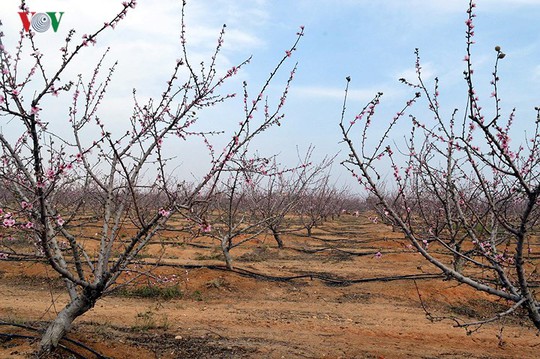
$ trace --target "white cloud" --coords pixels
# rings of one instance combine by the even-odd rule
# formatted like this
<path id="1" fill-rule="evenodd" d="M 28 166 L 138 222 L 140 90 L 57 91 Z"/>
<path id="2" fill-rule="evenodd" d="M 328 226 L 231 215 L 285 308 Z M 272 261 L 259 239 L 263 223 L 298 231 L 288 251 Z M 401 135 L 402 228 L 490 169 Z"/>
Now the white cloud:
<path id="1" fill-rule="evenodd" d="M 120 62 L 113 78 L 113 88 L 129 92 L 131 88 L 143 86 L 152 88 L 155 84 L 164 84 L 172 69 L 177 58 L 183 57 L 180 40 L 181 22 L 181 2 L 174 0 L 140 0 L 135 9 L 131 9 L 125 19 L 120 22 L 114 30 L 107 29 L 99 35 L 97 45 L 82 49 L 75 63 L 70 66 L 63 79 L 71 78 L 80 72 L 90 74 L 96 63 L 107 47 L 111 46 L 111 51 L 105 64 L 108 68 L 116 59 Z M 203 59 L 208 64 L 215 49 L 222 24 L 229 24 L 226 31 L 224 47 L 216 62 L 218 73 L 223 72 L 237 62 L 249 57 L 252 50 L 266 44 L 256 34 L 257 26 L 268 18 L 266 0 L 232 2 L 221 0 L 214 1 L 188 1 L 185 11 L 186 21 L 186 31 L 190 61 L 196 68 Z M 53 72 L 61 61 L 58 49 L 64 45 L 64 39 L 70 29 L 75 28 L 77 32 L 72 41 L 72 46 L 79 43 L 83 34 L 91 33 L 95 31 L 122 9 L 122 0 L 67 1 L 51 0 L 27 0 L 30 11 L 62 11 L 64 14 L 57 34 L 51 31 L 36 35 L 36 41 L 45 57 L 46 67 Z M 22 26 L 18 13 L 19 0 L 2 0 L 0 4 L 0 17 L 5 25 L 1 28 L 6 35 L 3 41 L 7 49 L 12 52 L 18 39 L 18 33 Z M 247 23 L 243 23 L 241 19 L 248 19 Z M 108 96 L 116 96 L 113 92 Z"/>
<path id="2" fill-rule="evenodd" d="M 536 80 L 540 80 L 540 65 L 538 65 L 534 68 L 533 73 L 533 78 Z"/>
<path id="3" fill-rule="evenodd" d="M 315 98 L 342 99 L 344 98 L 345 93 L 344 88 L 333 88 L 321 86 L 292 86 L 291 92 L 296 96 Z M 377 93 L 371 92 L 368 90 L 349 90 L 349 97 L 361 101 L 366 100 L 368 101 Z"/>
<path id="4" fill-rule="evenodd" d="M 293 85 L 291 89 L 291 95 L 297 97 L 302 97 L 318 99 L 326 99 L 343 101 L 345 94 L 345 88 L 318 86 L 295 86 Z M 384 98 L 389 99 L 395 98 L 398 94 L 399 91 L 390 87 L 384 86 L 377 88 L 367 88 L 361 89 L 354 88 L 354 85 L 350 85 L 347 96 L 348 100 L 360 102 L 367 102 L 373 99 L 378 92 L 383 92 Z M 384 87 L 385 89 L 381 90 Z"/>
<path id="5" fill-rule="evenodd" d="M 416 83 L 418 76 L 415 67 L 410 67 L 400 72 L 395 75 L 395 79 L 403 78 L 412 83 Z M 436 73 L 436 69 L 435 71 L 434 66 L 431 62 L 421 63 L 421 74 L 423 80 L 430 80 Z"/>

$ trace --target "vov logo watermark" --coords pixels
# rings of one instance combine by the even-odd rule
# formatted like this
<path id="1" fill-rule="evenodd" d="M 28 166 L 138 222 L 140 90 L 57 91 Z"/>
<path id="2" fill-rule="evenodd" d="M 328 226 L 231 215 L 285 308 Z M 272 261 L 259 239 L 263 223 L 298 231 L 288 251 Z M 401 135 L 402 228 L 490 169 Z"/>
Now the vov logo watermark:
<path id="1" fill-rule="evenodd" d="M 40 33 L 44 32 L 48 30 L 52 27 L 53 31 L 57 32 L 59 26 L 64 13 L 65 12 L 38 12 L 40 13 L 32 12 L 18 12 L 22 22 L 25 31 L 30 31 L 30 27 L 35 31 Z"/>

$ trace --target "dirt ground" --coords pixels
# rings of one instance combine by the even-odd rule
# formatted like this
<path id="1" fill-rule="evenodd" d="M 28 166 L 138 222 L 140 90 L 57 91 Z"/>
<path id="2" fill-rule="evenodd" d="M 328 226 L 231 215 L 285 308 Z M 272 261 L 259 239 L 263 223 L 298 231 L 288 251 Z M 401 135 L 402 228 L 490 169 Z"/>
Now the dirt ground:
<path id="1" fill-rule="evenodd" d="M 302 231 L 284 236 L 286 248 L 279 251 L 271 237 L 260 238 L 232 251 L 237 272 L 224 271 L 217 245 L 209 240 L 151 245 L 143 259 L 150 262 L 158 255 L 166 266 L 153 270 L 154 275 L 168 278 L 167 283 L 155 284 L 151 278 L 135 287 L 127 287 L 100 300 L 94 308 L 76 321 L 68 337 L 82 343 L 109 358 L 432 358 L 540 358 L 540 338 L 537 330 L 514 314 L 501 322 L 484 325 L 472 334 L 461 328 L 455 328 L 456 320 L 469 323 L 507 309 L 507 304 L 440 277 L 431 278 L 425 274 L 437 274 L 436 270 L 406 246 L 400 235 L 384 225 L 371 223 L 364 217 L 343 216 L 313 231 L 313 238 L 307 238 Z M 39 329 L 64 305 L 67 299 L 57 275 L 41 263 L 0 261 L 0 320 Z M 0 337 L 0 358 L 29 358 L 36 347 L 36 339 Z M 0 324 L 0 333 L 36 337 L 32 329 Z M 247 271 L 278 277 L 308 275 L 287 281 L 251 276 Z M 427 320 L 419 295 L 426 309 L 441 320 Z M 140 287 L 159 287 L 161 291 L 142 294 Z M 77 348 L 82 357 L 94 358 L 90 352 Z M 60 353 L 56 357 L 71 358 L 70 354 Z M 395 278 L 405 274 L 413 277 Z"/>

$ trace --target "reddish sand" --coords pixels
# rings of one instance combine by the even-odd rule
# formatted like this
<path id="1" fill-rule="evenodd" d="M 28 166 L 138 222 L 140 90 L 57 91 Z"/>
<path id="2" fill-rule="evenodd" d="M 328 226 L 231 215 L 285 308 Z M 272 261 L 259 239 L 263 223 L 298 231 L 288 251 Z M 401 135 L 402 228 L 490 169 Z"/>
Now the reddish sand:
<path id="1" fill-rule="evenodd" d="M 215 269 L 201 268 L 185 269 L 182 265 L 201 265 L 222 264 L 218 252 L 210 240 L 196 240 L 191 244 L 207 244 L 210 248 L 193 247 L 190 243 L 167 247 L 162 262 L 173 265 L 154 270 L 154 274 L 177 276 L 177 284 L 183 293 L 182 297 L 169 300 L 113 294 L 100 300 L 95 308 L 77 320 L 68 336 L 111 358 L 452 358 L 540 358 L 540 339 L 537 332 L 526 320 L 513 315 L 501 322 L 485 325 L 469 336 L 465 329 L 453 327 L 453 316 L 466 323 L 485 318 L 505 308 L 505 304 L 489 296 L 440 278 L 415 280 L 424 303 L 432 315 L 448 318 L 437 322 L 429 322 L 421 305 L 415 284 L 413 280 L 377 281 L 346 285 L 307 278 L 278 282 Z M 437 272 L 417 254 L 407 249 L 399 234 L 390 232 L 384 225 L 369 223 L 366 219 L 347 216 L 325 225 L 314 232 L 314 238 L 303 237 L 301 232 L 283 237 L 287 248 L 279 251 L 269 236 L 247 244 L 232 251 L 237 268 L 278 276 L 312 273 L 334 278 L 356 279 Z M 0 261 L 0 319 L 41 328 L 67 300 L 56 275 L 40 263 Z M 0 339 L 0 358 L 28 358 L 36 348 L 36 342 L 21 339 L 5 340 Z M 0 333 L 35 335 L 33 331 L 2 325 Z M 156 243 L 147 250 L 145 260 L 149 261 L 162 250 Z M 332 248 L 363 254 L 353 255 L 337 250 L 326 249 L 315 253 L 308 253 L 298 250 Z M 383 253 L 380 259 L 374 255 L 379 251 Z"/>

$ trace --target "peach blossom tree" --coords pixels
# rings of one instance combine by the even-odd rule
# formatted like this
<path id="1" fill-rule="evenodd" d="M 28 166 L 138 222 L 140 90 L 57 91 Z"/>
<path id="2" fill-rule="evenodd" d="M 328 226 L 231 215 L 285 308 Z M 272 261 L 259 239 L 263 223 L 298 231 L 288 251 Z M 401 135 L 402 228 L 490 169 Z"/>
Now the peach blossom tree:
<path id="1" fill-rule="evenodd" d="M 107 120 L 107 113 L 102 104 L 111 83 L 116 64 L 109 64 L 106 53 L 97 64 L 90 78 L 68 78 L 66 68 L 78 66 L 78 60 L 88 52 L 104 32 L 112 31 L 136 5 L 136 0 L 121 3 L 120 11 L 94 32 L 80 37 L 72 29 L 56 58 L 48 60 L 37 48 L 34 31 L 21 31 L 17 47 L 9 50 L 0 43 L 0 122 L 10 124 L 11 133 L 0 132 L 0 188 L 0 212 L 3 237 L 0 259 L 15 260 L 22 258 L 19 247 L 9 245 L 7 240 L 24 238 L 33 244 L 38 259 L 44 260 L 63 280 L 70 299 L 44 330 L 40 345 L 40 353 L 51 352 L 70 328 L 74 320 L 92 308 L 99 299 L 114 289 L 123 273 L 130 270 L 133 263 L 152 238 L 157 237 L 171 217 L 190 219 L 193 206 L 211 196 L 221 175 L 248 146 L 254 137 L 283 120 L 283 109 L 289 86 L 296 69 L 294 65 L 279 97 L 274 101 L 268 93 L 268 86 L 293 53 L 304 31 L 301 27 L 292 46 L 287 49 L 261 88 L 252 95 L 247 82 L 243 85 L 244 108 L 236 128 L 202 132 L 194 129 L 199 113 L 207 108 L 216 106 L 236 96 L 222 89 L 248 63 L 249 59 L 221 73 L 216 64 L 224 39 L 225 25 L 218 37 L 214 54 L 204 64 L 196 65 L 190 61 L 184 16 L 185 1 L 182 6 L 179 59 L 172 64 L 169 78 L 155 98 L 142 101 L 134 91 L 132 115 L 124 122 L 124 132 L 113 131 Z M 176 140 L 202 141 L 208 150 L 208 171 L 190 186 L 178 186 L 174 179 L 179 173 L 169 169 L 167 156 Z M 72 101 L 63 118 L 49 118 L 45 109 L 48 99 L 55 96 L 69 97 Z M 219 149 L 211 143 L 213 135 L 226 136 L 225 145 Z M 59 120 L 68 133 L 55 132 Z M 31 11 L 23 0 L 20 7 L 22 13 Z M 202 226 L 195 218 L 190 222 Z"/>
<path id="2" fill-rule="evenodd" d="M 479 94 L 475 85 L 473 54 L 475 18 L 475 2 L 469 1 L 466 22 L 466 52 L 464 58 L 464 78 L 467 88 L 467 106 L 462 110 L 455 109 L 446 117 L 439 103 L 439 83 L 437 78 L 432 85 L 424 80 L 419 53 L 416 49 L 416 80 L 400 79 L 413 92 L 410 99 L 388 123 L 386 128 L 372 145 L 368 140 L 382 94 L 377 94 L 352 120 L 346 120 L 346 95 L 340 126 L 350 156 L 342 163 L 371 196 L 376 198 L 380 210 L 391 224 L 400 229 L 413 247 L 426 259 L 449 278 L 506 301 L 509 308 L 488 318 L 471 323 L 456 322 L 460 326 L 476 326 L 516 313 L 527 317 L 540 331 L 540 305 L 535 289 L 539 280 L 538 269 L 539 261 L 533 250 L 539 246 L 540 192 L 540 110 L 537 106 L 535 117 L 527 120 L 531 127 L 524 136 L 515 133 L 516 112 L 502 113 L 499 87 L 499 67 L 505 55 L 499 46 L 495 47 L 494 66 L 491 83 L 491 111 L 482 108 Z M 404 126 L 411 126 L 404 141 L 400 142 L 392 136 L 398 131 L 402 137 Z M 416 116 L 413 109 L 423 102 L 428 111 Z M 351 81 L 347 77 L 347 90 Z"/>

